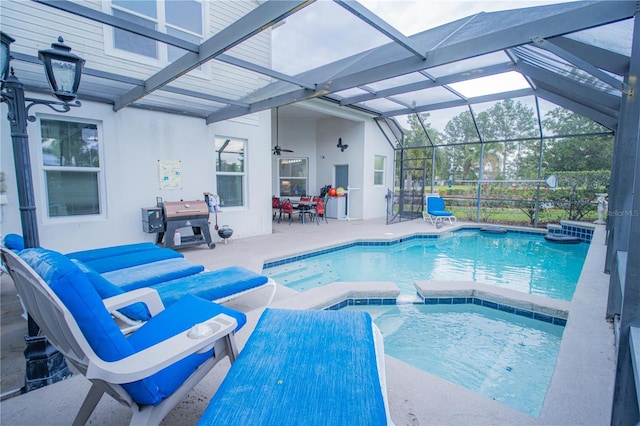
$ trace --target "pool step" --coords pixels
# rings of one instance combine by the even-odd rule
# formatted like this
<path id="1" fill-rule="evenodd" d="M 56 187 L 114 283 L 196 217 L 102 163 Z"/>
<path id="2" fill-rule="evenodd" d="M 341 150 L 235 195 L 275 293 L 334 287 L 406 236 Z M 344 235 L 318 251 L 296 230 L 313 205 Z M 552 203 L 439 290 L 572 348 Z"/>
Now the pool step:
<path id="1" fill-rule="evenodd" d="M 308 280 L 312 280 L 317 282 L 326 281 L 324 284 L 334 281 L 338 279 L 337 274 L 318 262 L 308 261 L 298 261 L 272 268 L 267 269 L 264 273 L 274 279 L 277 283 L 294 288 L 296 284 Z"/>

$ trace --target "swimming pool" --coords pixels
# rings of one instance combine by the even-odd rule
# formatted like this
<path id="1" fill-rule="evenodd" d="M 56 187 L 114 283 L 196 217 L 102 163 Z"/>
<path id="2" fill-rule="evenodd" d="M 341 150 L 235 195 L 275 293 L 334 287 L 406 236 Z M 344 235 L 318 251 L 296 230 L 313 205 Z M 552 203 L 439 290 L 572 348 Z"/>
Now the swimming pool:
<path id="1" fill-rule="evenodd" d="M 418 304 L 386 305 L 388 306 L 350 306 L 342 309 L 369 311 L 383 334 L 386 353 L 424 371 L 434 374 L 472 390 L 532 416 L 537 417 L 540 413 L 555 366 L 564 327 L 473 304 L 430 305 Z"/>
<path id="2" fill-rule="evenodd" d="M 458 281 L 472 281 L 504 287 L 524 292 L 568 301 L 572 299 L 588 249 L 588 244 L 560 245 L 545 241 L 542 234 L 519 233 L 510 231 L 502 235 L 484 234 L 476 230 L 461 230 L 439 237 L 432 235 L 419 235 L 392 242 L 368 242 L 354 243 L 313 253 L 265 263 L 263 273 L 273 278 L 276 282 L 299 291 L 303 291 L 337 281 L 394 281 L 403 294 L 415 294 L 414 281 L 431 280 Z"/>

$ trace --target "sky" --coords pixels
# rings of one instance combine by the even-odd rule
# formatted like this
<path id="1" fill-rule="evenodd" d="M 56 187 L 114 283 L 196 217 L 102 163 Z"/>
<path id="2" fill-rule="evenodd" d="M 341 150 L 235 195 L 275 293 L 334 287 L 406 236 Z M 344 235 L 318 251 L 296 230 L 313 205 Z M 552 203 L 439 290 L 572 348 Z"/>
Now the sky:
<path id="1" fill-rule="evenodd" d="M 273 30 L 273 69 L 289 74 L 295 74 L 389 42 L 389 39 L 331 0 L 319 0 L 288 18 L 284 23 Z M 559 3 L 568 1 L 550 0 L 484 1 L 402 0 L 361 0 L 360 3 L 407 36 L 465 17 L 478 13 Z"/>
<path id="2" fill-rule="evenodd" d="M 357 53 L 391 42 L 391 40 L 339 5 L 330 0 L 319 0 L 286 19 L 284 24 L 278 25 L 272 32 L 272 47 L 273 69 L 291 75 L 345 58 Z M 361 4 L 407 36 L 482 12 L 490 12 L 560 3 L 570 1 L 550 0 L 482 1 L 430 0 L 360 0 Z M 503 74 L 486 78 L 485 81 L 471 81 L 449 85 L 467 97 L 471 97 L 529 87 L 525 79 L 518 72 L 512 72 L 507 75 Z M 430 120 L 445 123 L 449 118 L 437 119 L 434 115 Z M 405 118 L 398 117 L 403 123 Z"/>

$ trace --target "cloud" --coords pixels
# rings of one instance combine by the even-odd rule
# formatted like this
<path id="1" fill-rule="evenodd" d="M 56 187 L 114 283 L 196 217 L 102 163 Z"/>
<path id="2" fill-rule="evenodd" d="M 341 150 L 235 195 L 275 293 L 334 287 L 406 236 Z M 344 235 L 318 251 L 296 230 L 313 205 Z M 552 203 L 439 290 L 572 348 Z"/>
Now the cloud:
<path id="1" fill-rule="evenodd" d="M 309 69 L 321 66 L 388 42 L 389 39 L 332 1 L 318 1 L 303 9 L 287 19 L 284 24 L 279 26 L 272 31 L 273 51 L 273 69 L 290 74 L 296 74 Z"/>

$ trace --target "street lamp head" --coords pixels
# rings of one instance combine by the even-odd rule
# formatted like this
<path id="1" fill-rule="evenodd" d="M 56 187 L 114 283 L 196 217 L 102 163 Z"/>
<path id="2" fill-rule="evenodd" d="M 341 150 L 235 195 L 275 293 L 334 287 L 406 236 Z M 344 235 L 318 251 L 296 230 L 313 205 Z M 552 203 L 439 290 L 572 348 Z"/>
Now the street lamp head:
<path id="1" fill-rule="evenodd" d="M 0 32 L 1 41 L 0 52 L 0 77 L 3 82 L 8 78 L 10 66 L 10 44 L 16 40 L 3 32 Z"/>
<path id="2" fill-rule="evenodd" d="M 53 91 L 53 95 L 60 100 L 64 102 L 68 102 L 72 101 L 76 98 L 83 67 L 85 60 L 76 55 L 71 53 L 71 48 L 64 44 L 62 37 L 58 37 L 58 42 L 52 44 L 50 49 L 38 51 L 38 57 L 43 63 L 49 84 Z"/>

